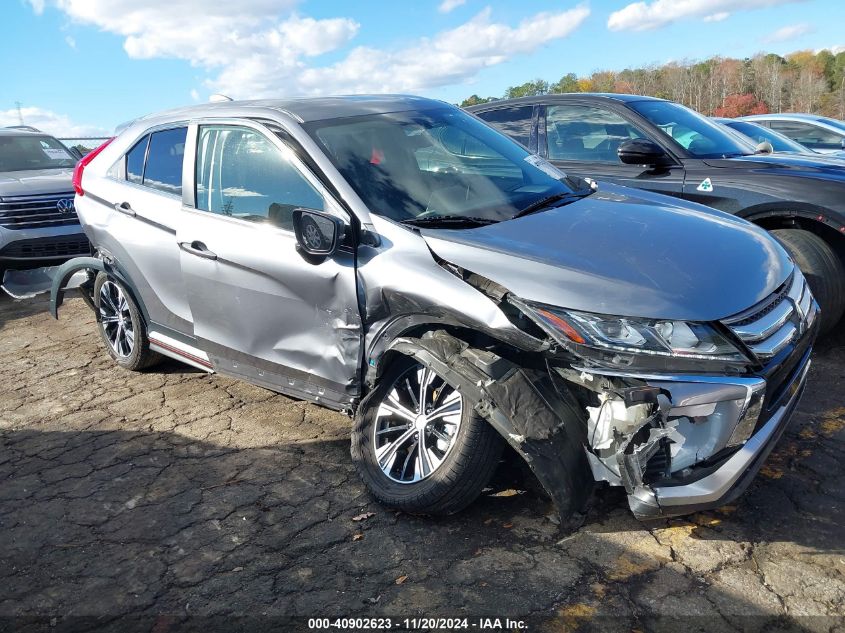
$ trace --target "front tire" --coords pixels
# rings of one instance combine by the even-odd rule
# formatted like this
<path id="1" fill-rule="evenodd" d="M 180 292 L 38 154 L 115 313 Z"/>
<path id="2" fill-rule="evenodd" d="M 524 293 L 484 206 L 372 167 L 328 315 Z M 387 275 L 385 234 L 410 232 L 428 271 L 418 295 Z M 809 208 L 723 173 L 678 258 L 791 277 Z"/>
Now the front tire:
<path id="1" fill-rule="evenodd" d="M 840 320 L 845 310 L 845 266 L 836 252 L 819 236 L 809 231 L 793 229 L 780 229 L 771 231 L 772 235 L 783 245 L 805 276 L 815 298 L 821 309 L 819 333 L 824 334 L 831 331 Z"/>
<path id="2" fill-rule="evenodd" d="M 138 371 L 150 366 L 159 360 L 160 356 L 155 352 L 150 350 L 145 326 L 138 307 L 125 287 L 117 280 L 102 272 L 97 275 L 94 286 L 94 304 L 97 311 L 97 327 L 109 354 L 119 366 L 134 371 Z"/>
<path id="3" fill-rule="evenodd" d="M 432 370 L 413 358 L 403 356 L 389 367 L 374 389 L 361 403 L 353 426 L 351 451 L 353 462 L 367 488 L 379 502 L 389 507 L 413 513 L 447 515 L 460 511 L 477 498 L 497 467 L 503 446 L 502 438 L 473 408 L 460 392 Z"/>

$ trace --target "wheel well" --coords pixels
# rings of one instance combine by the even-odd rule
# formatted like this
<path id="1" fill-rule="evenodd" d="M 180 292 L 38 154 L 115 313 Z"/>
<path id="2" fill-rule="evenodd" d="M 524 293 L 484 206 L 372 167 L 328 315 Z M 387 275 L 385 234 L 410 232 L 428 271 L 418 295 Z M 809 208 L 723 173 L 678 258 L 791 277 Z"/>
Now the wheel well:
<path id="1" fill-rule="evenodd" d="M 750 220 L 755 224 L 769 231 L 777 229 L 798 229 L 814 233 L 828 244 L 845 264 L 845 234 L 822 222 L 811 218 L 800 216 L 782 216 L 776 215 Z"/>
<path id="2" fill-rule="evenodd" d="M 394 338 L 421 338 L 427 333 L 442 330 L 478 349 L 494 350 L 500 355 L 511 360 L 519 359 L 520 364 L 530 363 L 529 356 L 539 359 L 538 353 L 523 351 L 484 332 L 465 327 L 448 325 L 440 323 L 422 323 L 414 326 L 402 332 Z M 388 348 L 377 360 L 377 366 L 368 365 L 364 382 L 366 391 L 370 389 L 397 357 L 403 353 Z"/>

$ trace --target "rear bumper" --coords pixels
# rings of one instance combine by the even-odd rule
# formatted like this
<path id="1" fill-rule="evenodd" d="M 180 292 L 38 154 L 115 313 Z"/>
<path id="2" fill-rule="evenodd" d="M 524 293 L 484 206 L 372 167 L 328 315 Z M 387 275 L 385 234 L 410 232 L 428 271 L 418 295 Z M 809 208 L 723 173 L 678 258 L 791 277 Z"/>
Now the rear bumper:
<path id="1" fill-rule="evenodd" d="M 716 469 L 706 476 L 691 483 L 675 485 L 640 486 L 628 495 L 629 506 L 637 518 L 643 519 L 660 518 L 684 515 L 721 506 L 730 503 L 742 494 L 751 482 L 782 435 L 803 392 L 810 363 L 808 350 L 795 372 L 778 407 L 764 424 L 749 438 L 745 444 Z"/>

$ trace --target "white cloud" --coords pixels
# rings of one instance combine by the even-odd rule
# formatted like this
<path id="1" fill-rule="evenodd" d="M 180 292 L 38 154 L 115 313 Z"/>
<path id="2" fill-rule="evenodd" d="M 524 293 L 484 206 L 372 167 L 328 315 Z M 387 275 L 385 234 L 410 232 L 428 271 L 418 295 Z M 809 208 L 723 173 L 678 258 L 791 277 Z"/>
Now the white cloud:
<path id="1" fill-rule="evenodd" d="M 76 41 L 73 37 L 69 35 L 65 37 L 65 41 L 67 45 L 71 48 L 75 50 L 77 45 Z"/>
<path id="2" fill-rule="evenodd" d="M 711 21 L 718 21 L 727 17 L 729 12 L 762 8 L 796 2 L 805 0 L 645 0 L 629 4 L 610 15 L 607 24 L 609 29 L 615 31 L 627 30 L 642 31 L 659 28 L 685 18 L 703 18 L 712 17 Z"/>
<path id="3" fill-rule="evenodd" d="M 719 12 L 714 14 L 706 16 L 702 19 L 706 22 L 720 22 L 726 20 L 730 16 L 730 12 Z"/>
<path id="4" fill-rule="evenodd" d="M 547 43 L 567 36 L 585 20 L 590 10 L 584 5 L 558 12 L 539 13 L 514 26 L 493 21 L 489 7 L 458 27 L 392 49 L 358 46 L 338 55 L 356 36 L 361 25 L 349 17 L 316 19 L 293 12 L 295 0 L 243 0 L 226 3 L 209 3 L 204 0 L 94 0 L 46 0 L 74 20 L 124 37 L 124 48 L 131 58 L 173 58 L 186 60 L 208 72 L 207 89 L 237 98 L 311 94 L 401 91 L 419 91 L 473 79 L 479 71 L 518 55 L 530 53 Z M 318 56 L 335 50 L 338 61 L 322 65 Z M 28 0 L 36 10 L 41 0 Z"/>
<path id="5" fill-rule="evenodd" d="M 20 113 L 23 119 L 24 124 L 56 136 L 68 137 L 91 136 L 105 136 L 110 134 L 107 129 L 97 126 L 75 123 L 68 116 L 37 107 L 22 107 Z M 17 108 L 9 110 L 0 110 L 0 127 L 20 124 Z"/>
<path id="6" fill-rule="evenodd" d="M 191 89 L 190 94 L 192 100 L 196 102 L 200 100 L 200 97 L 199 92 L 195 89 Z"/>
<path id="7" fill-rule="evenodd" d="M 814 28 L 809 24 L 805 23 L 800 23 L 783 27 L 762 38 L 763 43 L 776 43 L 788 41 L 813 32 Z"/>
<path id="8" fill-rule="evenodd" d="M 438 11 L 442 13 L 448 13 L 452 11 L 456 8 L 464 4 L 465 4 L 466 0 L 443 0 L 438 7 Z"/>
<path id="9" fill-rule="evenodd" d="M 453 29 L 442 32 L 431 38 L 425 38 L 403 49 L 390 51 L 361 46 L 354 49 L 342 60 L 329 66 L 302 68 L 295 80 L 304 94 L 380 92 L 406 92 L 421 91 L 469 80 L 483 69 L 500 63 L 514 56 L 532 52 L 548 42 L 565 37 L 577 28 L 589 14 L 588 7 L 580 6 L 560 13 L 540 13 L 528 18 L 515 27 L 491 21 L 491 10 L 486 8 L 469 21 Z M 224 92 L 234 89 L 233 77 L 223 72 L 217 82 Z"/>

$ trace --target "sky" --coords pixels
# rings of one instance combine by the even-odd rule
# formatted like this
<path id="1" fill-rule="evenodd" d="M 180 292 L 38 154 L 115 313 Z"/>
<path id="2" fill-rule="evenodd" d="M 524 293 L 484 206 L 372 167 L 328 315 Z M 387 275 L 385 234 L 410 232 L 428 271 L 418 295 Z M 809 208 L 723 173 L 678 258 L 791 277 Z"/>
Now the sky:
<path id="1" fill-rule="evenodd" d="M 281 97 L 376 92 L 415 93 L 456 103 L 470 95 L 501 96 L 507 87 L 539 77 L 553 82 L 571 71 L 582 76 L 597 70 L 615 70 L 655 63 L 701 59 L 715 55 L 745 57 L 762 51 L 782 54 L 803 49 L 845 50 L 845 0 L 522 0 L 390 0 L 0 0 L 2 81 L 0 85 L 0 126 L 18 124 L 18 101 L 25 123 L 62 136 L 106 135 L 120 123 L 154 111 L 207 100 L 215 92 L 235 98 Z"/>

